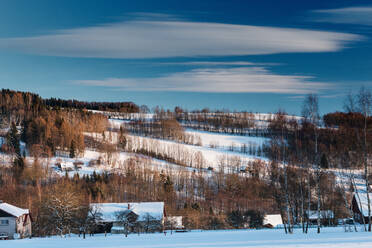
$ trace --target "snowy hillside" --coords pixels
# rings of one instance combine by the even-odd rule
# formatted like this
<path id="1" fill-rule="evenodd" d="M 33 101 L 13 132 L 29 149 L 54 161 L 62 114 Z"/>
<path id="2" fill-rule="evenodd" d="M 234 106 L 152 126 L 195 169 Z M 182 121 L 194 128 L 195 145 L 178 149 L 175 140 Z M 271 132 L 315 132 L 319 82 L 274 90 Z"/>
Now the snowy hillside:
<path id="1" fill-rule="evenodd" d="M 231 160 L 235 160 L 235 166 L 234 171 L 245 165 L 249 162 L 257 160 L 268 161 L 267 158 L 246 153 L 242 153 L 241 150 L 242 146 L 251 147 L 255 150 L 260 149 L 263 144 L 270 139 L 260 137 L 244 136 L 224 134 L 199 131 L 188 129 L 186 133 L 200 137 L 201 143 L 200 145 L 192 145 L 184 144 L 173 141 L 135 135 L 128 135 L 132 148 L 134 151 L 145 148 L 154 152 L 162 152 L 170 156 L 172 150 L 177 149 L 182 149 L 185 156 L 190 156 L 189 160 L 198 153 L 202 154 L 203 166 L 205 168 L 212 168 L 215 170 L 219 170 L 219 165 L 222 161 Z M 109 142 L 113 143 L 117 143 L 117 132 L 106 132 L 104 138 L 102 134 L 94 133 L 86 133 L 84 134 L 93 137 L 102 141 L 104 139 Z M 110 123 L 112 127 L 118 128 L 124 121 L 120 120 L 110 119 Z M 233 168 L 225 168 L 226 172 L 233 170 Z"/>
<path id="2" fill-rule="evenodd" d="M 141 143 L 145 143 L 145 142 L 149 143 L 154 142 L 157 144 L 157 149 L 167 151 L 171 147 L 175 147 L 176 144 L 184 148 L 191 154 L 195 154 L 199 151 L 203 156 L 205 164 L 204 167 L 210 167 L 217 170 L 219 169 L 218 166 L 221 161 L 228 159 L 238 160 L 238 167 L 242 166 L 248 162 L 253 161 L 257 159 L 266 160 L 266 159 L 234 151 L 220 150 L 222 149 L 207 147 L 209 146 L 200 146 L 181 144 L 172 141 L 156 139 L 147 137 L 135 136 L 130 137 L 135 138 Z"/>

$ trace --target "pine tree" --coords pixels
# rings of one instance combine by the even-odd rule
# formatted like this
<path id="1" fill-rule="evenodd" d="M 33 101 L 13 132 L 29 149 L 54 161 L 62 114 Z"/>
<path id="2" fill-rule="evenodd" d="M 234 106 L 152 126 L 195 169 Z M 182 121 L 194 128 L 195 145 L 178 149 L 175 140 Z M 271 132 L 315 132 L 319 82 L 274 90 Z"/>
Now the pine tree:
<path id="1" fill-rule="evenodd" d="M 321 168 L 326 169 L 330 168 L 329 167 L 327 158 L 324 153 L 321 158 L 321 163 L 320 161 Z"/>
<path id="2" fill-rule="evenodd" d="M 20 137 L 19 137 L 17 128 L 15 122 L 12 122 L 11 127 L 8 133 L 7 134 L 7 143 L 8 145 L 18 157 L 21 157 L 20 144 Z"/>
<path id="3" fill-rule="evenodd" d="M 74 158 L 75 156 L 75 143 L 73 139 L 71 142 L 70 148 L 70 152 L 69 156 L 70 158 Z"/>

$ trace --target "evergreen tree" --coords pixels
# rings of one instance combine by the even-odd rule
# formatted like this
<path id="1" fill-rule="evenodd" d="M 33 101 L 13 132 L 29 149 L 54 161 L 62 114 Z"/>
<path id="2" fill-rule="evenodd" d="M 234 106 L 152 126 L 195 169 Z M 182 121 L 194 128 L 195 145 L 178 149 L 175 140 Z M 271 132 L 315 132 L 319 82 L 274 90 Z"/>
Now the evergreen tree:
<path id="1" fill-rule="evenodd" d="M 20 144 L 20 137 L 19 137 L 17 128 L 15 122 L 12 122 L 11 127 L 7 134 L 7 144 L 18 157 L 21 157 Z"/>
<path id="2" fill-rule="evenodd" d="M 237 210 L 230 212 L 227 217 L 228 219 L 229 224 L 235 228 L 239 228 L 242 227 L 243 223 L 244 223 L 244 219 L 242 214 L 241 211 Z"/>
<path id="3" fill-rule="evenodd" d="M 329 168 L 327 157 L 326 157 L 324 153 L 321 158 L 321 163 L 320 161 L 321 168 L 325 169 Z"/>
<path id="4" fill-rule="evenodd" d="M 13 162 L 13 171 L 14 177 L 18 180 L 19 180 L 23 172 L 25 164 L 24 163 L 24 158 L 20 156 L 16 156 Z"/>
<path id="5" fill-rule="evenodd" d="M 251 228 L 258 228 L 262 226 L 263 224 L 263 218 L 264 218 L 262 214 L 258 211 L 254 210 L 249 210 L 244 213 L 244 217 L 249 221 L 249 224 Z"/>
<path id="6" fill-rule="evenodd" d="M 69 156 L 70 158 L 74 158 L 75 156 L 75 151 L 76 147 L 75 149 L 75 143 L 73 139 L 71 142 L 70 148 L 70 152 Z"/>

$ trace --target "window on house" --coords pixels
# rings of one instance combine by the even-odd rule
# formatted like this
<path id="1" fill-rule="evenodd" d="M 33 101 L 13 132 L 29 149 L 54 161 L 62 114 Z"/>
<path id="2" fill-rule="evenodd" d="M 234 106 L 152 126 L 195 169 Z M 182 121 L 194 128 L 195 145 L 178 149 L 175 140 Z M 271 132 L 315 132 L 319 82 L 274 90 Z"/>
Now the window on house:
<path id="1" fill-rule="evenodd" d="M 9 220 L 0 220 L 0 225 L 9 225 Z"/>

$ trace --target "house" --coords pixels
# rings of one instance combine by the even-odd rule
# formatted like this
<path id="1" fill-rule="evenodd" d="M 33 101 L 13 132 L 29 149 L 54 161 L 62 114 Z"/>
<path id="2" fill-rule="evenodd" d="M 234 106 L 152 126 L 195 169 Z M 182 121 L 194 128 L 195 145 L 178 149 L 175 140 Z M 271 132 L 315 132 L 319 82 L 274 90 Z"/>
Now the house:
<path id="1" fill-rule="evenodd" d="M 282 218 L 280 214 L 267 214 L 269 215 L 265 215 L 263 221 L 263 226 L 267 228 L 274 228 L 278 226 L 283 224 Z"/>
<path id="2" fill-rule="evenodd" d="M 28 209 L 23 209 L 4 202 L 0 201 L 0 239 L 4 239 L 23 238 L 29 237 L 32 235 L 31 228 L 32 219 Z"/>
<path id="3" fill-rule="evenodd" d="M 59 170 L 62 171 L 71 171 L 75 170 L 75 166 L 73 162 L 69 161 L 66 161 L 58 160 L 55 165 L 56 165 Z"/>
<path id="4" fill-rule="evenodd" d="M 368 223 L 368 202 L 367 193 L 363 190 L 358 190 L 358 194 L 354 193 L 353 195 L 351 207 L 354 215 L 354 219 L 358 222 L 362 224 L 363 222 L 363 217 L 364 219 L 364 223 Z M 371 203 L 371 216 L 372 214 L 372 192 L 368 192 Z"/>
<path id="5" fill-rule="evenodd" d="M 90 204 L 92 211 L 98 213 L 99 218 L 97 218 L 96 222 L 103 227 L 103 230 L 113 233 L 148 232 L 154 232 L 163 230 L 164 219 L 165 215 L 164 202 L 131 202 L 129 203 L 94 203 Z"/>
<path id="6" fill-rule="evenodd" d="M 321 224 L 330 226 L 334 219 L 334 214 L 332 210 L 321 210 L 320 212 L 320 216 Z M 317 224 L 318 217 L 318 213 L 317 210 L 308 210 L 307 212 L 306 210 L 306 215 L 309 220 L 310 223 L 313 224 Z"/>

